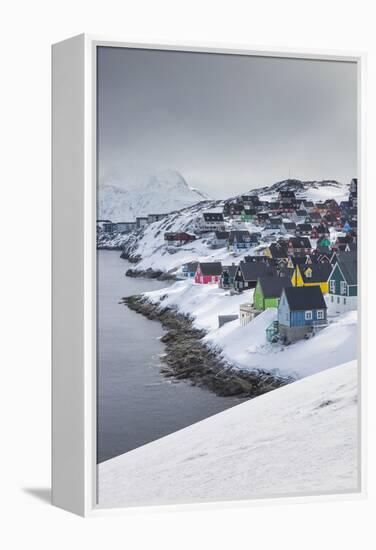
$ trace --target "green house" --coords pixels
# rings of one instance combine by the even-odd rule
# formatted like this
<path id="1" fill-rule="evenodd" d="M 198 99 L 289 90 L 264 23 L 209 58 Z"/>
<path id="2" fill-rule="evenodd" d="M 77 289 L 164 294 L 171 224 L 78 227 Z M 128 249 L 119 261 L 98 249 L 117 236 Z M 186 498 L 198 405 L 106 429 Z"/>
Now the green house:
<path id="1" fill-rule="evenodd" d="M 268 277 L 263 277 L 258 279 L 253 298 L 253 307 L 260 311 L 273 307 L 277 309 L 280 297 L 284 288 L 293 286 L 289 277 L 270 276 Z"/>
<path id="2" fill-rule="evenodd" d="M 356 252 L 336 252 L 336 260 L 328 280 L 329 286 L 329 308 L 331 312 L 339 313 L 357 309 L 357 256 Z"/>
<path id="3" fill-rule="evenodd" d="M 317 245 L 321 247 L 330 247 L 330 241 L 327 237 L 323 237 L 318 241 Z"/>
<path id="4" fill-rule="evenodd" d="M 244 208 L 241 215 L 241 220 L 245 222 L 251 222 L 254 218 L 256 214 L 256 210 L 251 208 Z"/>

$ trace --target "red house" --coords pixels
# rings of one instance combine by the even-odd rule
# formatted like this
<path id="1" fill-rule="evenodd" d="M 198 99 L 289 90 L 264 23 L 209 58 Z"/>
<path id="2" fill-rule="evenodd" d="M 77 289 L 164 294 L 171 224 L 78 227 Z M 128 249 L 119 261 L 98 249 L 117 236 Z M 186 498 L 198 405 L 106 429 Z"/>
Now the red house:
<path id="1" fill-rule="evenodd" d="M 211 262 L 209 263 L 199 263 L 197 267 L 194 279 L 196 284 L 204 284 L 219 283 L 221 278 L 222 270 L 222 266 L 220 262 Z"/>
<path id="2" fill-rule="evenodd" d="M 164 240 L 167 241 L 169 245 L 179 246 L 195 240 L 197 238 L 193 235 L 189 234 L 185 232 L 169 232 L 164 234 Z"/>

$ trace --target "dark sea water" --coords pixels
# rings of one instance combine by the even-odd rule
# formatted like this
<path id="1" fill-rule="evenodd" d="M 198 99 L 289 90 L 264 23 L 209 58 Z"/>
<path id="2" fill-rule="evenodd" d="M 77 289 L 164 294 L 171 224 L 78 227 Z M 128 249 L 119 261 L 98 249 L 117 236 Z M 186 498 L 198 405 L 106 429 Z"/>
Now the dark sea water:
<path id="1" fill-rule="evenodd" d="M 209 391 L 189 385 L 189 382 L 174 383 L 164 378 L 160 373 L 160 365 L 159 355 L 164 353 L 164 347 L 159 338 L 164 334 L 160 322 L 150 320 L 130 310 L 119 302 L 122 297 L 160 288 L 166 287 L 169 283 L 149 279 L 125 277 L 125 272 L 132 265 L 121 259 L 118 251 L 100 250 L 98 254 L 98 328 L 97 337 L 98 345 L 97 460 L 101 462 L 157 439 L 240 403 L 240 399 L 228 397 L 219 397 Z"/>

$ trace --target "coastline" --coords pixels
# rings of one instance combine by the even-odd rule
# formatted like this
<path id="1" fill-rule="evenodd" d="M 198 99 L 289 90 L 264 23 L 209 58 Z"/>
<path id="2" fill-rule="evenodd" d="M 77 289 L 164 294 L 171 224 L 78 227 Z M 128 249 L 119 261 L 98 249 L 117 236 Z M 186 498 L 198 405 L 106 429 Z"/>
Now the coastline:
<path id="1" fill-rule="evenodd" d="M 225 361 L 218 352 L 201 341 L 207 332 L 194 328 L 192 320 L 187 316 L 177 312 L 171 308 L 152 303 L 142 295 L 134 295 L 123 298 L 121 302 L 132 310 L 145 316 L 149 319 L 159 321 L 167 332 L 160 340 L 166 345 L 166 353 L 161 359 L 164 365 L 161 371 L 164 376 L 175 380 L 189 380 L 191 384 L 205 388 L 222 397 L 233 396 L 244 398 L 253 398 L 290 383 L 292 380 L 288 378 L 276 377 L 264 371 L 247 371 L 239 369 Z"/>

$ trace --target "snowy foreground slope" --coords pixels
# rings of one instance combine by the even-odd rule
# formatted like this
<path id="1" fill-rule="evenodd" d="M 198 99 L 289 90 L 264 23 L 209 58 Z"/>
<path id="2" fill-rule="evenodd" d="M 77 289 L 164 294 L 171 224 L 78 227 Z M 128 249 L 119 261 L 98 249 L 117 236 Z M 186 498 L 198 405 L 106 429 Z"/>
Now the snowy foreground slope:
<path id="1" fill-rule="evenodd" d="M 354 361 L 288 385 L 232 408 L 177 432 L 99 465 L 98 486 L 99 505 L 103 507 L 181 503 L 329 493 L 356 492 L 358 487 L 357 434 L 357 367 Z"/>
<path id="2" fill-rule="evenodd" d="M 239 295 L 233 295 L 215 285 L 200 285 L 190 281 L 180 281 L 166 288 L 144 294 L 150 301 L 174 308 L 181 313 L 190 315 L 193 319 L 196 327 L 208 331 L 204 341 L 219 350 L 224 358 L 236 367 L 247 370 L 264 370 L 276 375 L 301 378 L 355 359 L 357 355 L 357 311 L 351 311 L 344 314 L 329 318 L 329 325 L 309 340 L 303 340 L 289 346 L 267 343 L 265 330 L 277 317 L 277 310 L 273 308 L 268 309 L 245 326 L 240 326 L 239 319 L 218 328 L 218 315 L 239 314 L 239 304 L 252 301 L 253 290 L 246 291 Z"/>

